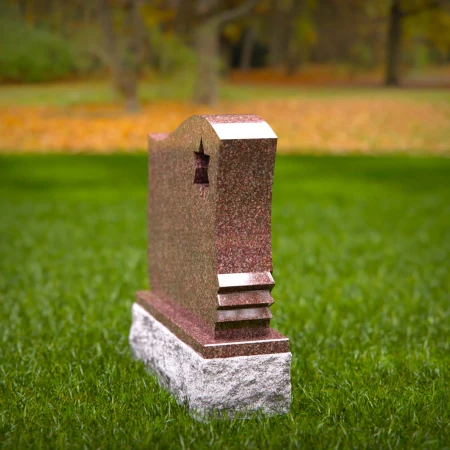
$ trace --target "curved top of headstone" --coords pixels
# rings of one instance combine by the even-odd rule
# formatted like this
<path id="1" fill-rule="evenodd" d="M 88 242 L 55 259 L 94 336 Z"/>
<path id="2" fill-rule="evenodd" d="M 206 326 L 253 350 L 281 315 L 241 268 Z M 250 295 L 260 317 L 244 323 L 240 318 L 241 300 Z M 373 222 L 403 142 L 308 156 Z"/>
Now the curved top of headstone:
<path id="1" fill-rule="evenodd" d="M 271 243 L 271 198 L 277 137 L 269 125 L 256 115 L 206 115 L 190 117 L 171 134 L 149 134 L 149 177 L 148 222 L 149 241 L 148 256 L 150 283 L 153 293 L 159 297 L 180 305 L 215 330 L 238 329 L 249 325 L 267 327 L 271 316 L 268 307 L 273 301 L 269 293 L 273 285 Z"/>
<path id="2" fill-rule="evenodd" d="M 176 137 L 177 133 L 186 127 L 190 127 L 194 130 L 199 128 L 200 124 L 203 123 L 202 125 L 209 124 L 216 134 L 218 138 L 222 140 L 237 139 L 278 139 L 270 126 L 260 117 L 256 115 L 241 115 L 227 114 L 225 115 L 198 115 L 192 116 L 186 120 L 172 133 L 155 133 L 149 134 L 150 141 L 159 141 L 169 137 Z"/>

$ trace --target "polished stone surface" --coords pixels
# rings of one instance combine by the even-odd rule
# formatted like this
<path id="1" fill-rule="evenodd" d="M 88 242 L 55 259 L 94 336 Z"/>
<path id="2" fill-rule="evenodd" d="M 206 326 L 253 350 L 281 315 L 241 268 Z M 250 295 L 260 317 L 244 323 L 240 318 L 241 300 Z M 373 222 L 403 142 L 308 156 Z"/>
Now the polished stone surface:
<path id="1" fill-rule="evenodd" d="M 149 242 L 148 255 L 151 295 L 139 293 L 138 302 L 205 357 L 217 357 L 218 353 L 204 350 L 205 344 L 192 329 L 197 325 L 208 338 L 217 340 L 216 349 L 223 345 L 223 340 L 248 340 L 247 354 L 289 351 L 288 340 L 270 328 L 273 280 L 272 275 L 271 232 L 271 198 L 277 138 L 267 123 L 256 115 L 222 115 L 218 116 L 193 116 L 187 120 L 172 134 L 149 135 L 149 191 L 148 204 Z M 242 354 L 242 346 L 229 345 L 219 354 L 225 357 Z"/>
<path id="2" fill-rule="evenodd" d="M 259 410 L 269 415 L 283 414 L 289 411 L 291 396 L 290 374 L 291 356 L 290 352 L 208 359 L 203 358 L 188 345 L 187 345 L 139 305 L 135 303 L 133 307 L 133 322 L 129 338 L 134 355 L 145 362 L 148 369 L 156 375 L 163 386 L 173 393 L 180 404 L 187 403 L 192 415 L 199 420 L 205 419 L 209 416 L 226 414 L 230 419 L 239 411 L 244 418 Z"/>
<path id="3" fill-rule="evenodd" d="M 289 340 L 278 332 L 268 327 L 264 328 L 248 326 L 243 330 L 242 334 L 236 333 L 230 334 L 227 329 L 220 332 L 215 332 L 196 316 L 169 298 L 162 299 L 152 292 L 142 291 L 136 294 L 136 303 L 152 315 L 204 358 L 227 358 L 231 356 L 239 356 L 261 354 L 289 352 Z"/>

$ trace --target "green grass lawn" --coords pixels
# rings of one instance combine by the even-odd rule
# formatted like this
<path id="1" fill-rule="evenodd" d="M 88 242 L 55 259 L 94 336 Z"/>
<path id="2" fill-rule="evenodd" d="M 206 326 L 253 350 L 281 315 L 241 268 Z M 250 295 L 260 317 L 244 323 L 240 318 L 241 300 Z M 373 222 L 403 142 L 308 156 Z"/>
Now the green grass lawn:
<path id="1" fill-rule="evenodd" d="M 146 156 L 0 156 L 0 445 L 4 448 L 281 448 L 450 448 L 450 159 L 345 157 L 281 157 L 277 158 L 273 208 L 274 307 L 274 327 L 291 338 L 293 401 L 290 415 L 277 418 L 256 417 L 246 421 L 196 423 L 146 372 L 142 363 L 132 360 L 127 339 L 131 322 L 130 311 L 136 290 L 147 288 L 146 235 Z"/>

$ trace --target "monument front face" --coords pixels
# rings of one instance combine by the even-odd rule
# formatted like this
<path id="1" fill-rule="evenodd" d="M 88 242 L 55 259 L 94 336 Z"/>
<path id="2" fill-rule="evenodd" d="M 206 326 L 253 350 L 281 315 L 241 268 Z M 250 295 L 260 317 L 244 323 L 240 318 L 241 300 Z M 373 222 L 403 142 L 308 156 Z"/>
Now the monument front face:
<path id="1" fill-rule="evenodd" d="M 223 397 L 232 397 L 232 393 L 241 392 L 235 399 L 237 409 L 246 409 L 249 405 L 240 403 L 243 399 L 262 395 L 259 407 L 287 411 L 290 403 L 290 363 L 289 340 L 270 327 L 272 296 L 271 211 L 272 189 L 277 138 L 265 121 L 254 115 L 225 115 L 221 116 L 194 116 L 187 120 L 171 135 L 149 135 L 148 260 L 151 291 L 137 292 L 137 302 L 142 309 L 136 309 L 130 342 L 137 356 L 152 361 L 150 365 L 163 380 L 171 379 L 172 384 L 180 381 L 181 372 L 174 370 L 178 360 L 189 360 L 184 366 L 191 380 L 206 384 L 215 382 L 204 378 L 220 366 L 220 374 L 228 374 L 231 380 L 220 384 L 228 387 Z M 236 368 L 247 370 L 254 392 L 242 393 L 232 373 Z M 259 379 L 270 369 L 277 378 L 272 387 L 259 394 Z M 281 392 L 278 400 L 272 402 L 270 395 Z M 230 409 L 230 399 L 218 409 Z M 195 391 L 182 394 L 194 399 Z M 214 364 L 206 371 L 200 368 L 206 364 Z M 181 391 L 190 383 L 183 379 Z M 178 341 L 188 345 L 183 351 Z M 247 357 L 243 360 L 234 360 L 236 356 Z M 155 344 L 147 343 L 152 335 Z M 157 359 L 166 352 L 168 358 Z M 171 357 L 174 362 L 166 366 Z M 217 392 L 218 385 L 210 392 Z M 218 358 L 224 361 L 217 365 Z"/>
<path id="2" fill-rule="evenodd" d="M 214 291 L 217 291 L 217 273 L 215 253 L 216 193 L 217 161 L 219 152 L 220 140 L 209 130 L 202 119 L 196 117 L 188 123 L 182 124 L 176 132 L 162 140 L 155 140 L 150 136 L 149 149 L 148 246 L 149 277 L 153 294 L 167 301 L 173 301 L 190 311 L 210 325 L 214 325 L 215 307 Z M 199 183 L 201 173 L 198 169 L 197 154 L 205 148 L 210 159 L 203 172 L 207 174 L 209 183 Z"/>

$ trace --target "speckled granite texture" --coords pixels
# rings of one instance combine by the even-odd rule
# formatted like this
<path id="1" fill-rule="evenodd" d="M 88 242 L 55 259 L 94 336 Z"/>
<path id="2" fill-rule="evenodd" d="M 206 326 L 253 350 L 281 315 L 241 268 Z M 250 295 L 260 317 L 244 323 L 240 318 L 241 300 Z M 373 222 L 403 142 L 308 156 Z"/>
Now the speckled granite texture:
<path id="1" fill-rule="evenodd" d="M 216 358 L 227 358 L 231 356 L 238 356 L 289 352 L 289 340 L 275 330 L 267 328 L 267 333 L 263 336 L 251 336 L 252 328 L 247 328 L 242 336 L 234 334 L 233 336 L 225 335 L 220 337 L 199 318 L 169 298 L 161 298 L 148 291 L 141 291 L 136 294 L 136 302 L 145 309 L 177 336 L 203 357 L 207 359 Z"/>
<path id="2" fill-rule="evenodd" d="M 145 362 L 147 368 L 157 376 L 161 384 L 172 393 L 180 404 L 187 402 L 192 415 L 199 420 L 203 420 L 211 416 L 226 413 L 230 419 L 239 411 L 244 418 L 259 410 L 269 415 L 283 414 L 289 411 L 291 399 L 290 368 L 291 358 L 290 352 L 259 355 L 212 359 L 205 359 L 178 338 L 138 304 L 133 304 L 133 321 L 129 338 L 134 355 Z"/>
<path id="3" fill-rule="evenodd" d="M 195 348 L 205 357 L 225 357 L 241 355 L 243 347 L 229 346 L 221 353 L 208 356 L 203 344 L 197 340 L 199 328 L 209 343 L 211 338 L 222 345 L 224 340 L 248 340 L 247 355 L 289 351 L 289 340 L 270 329 L 272 297 L 270 292 L 275 284 L 272 275 L 271 232 L 271 199 L 277 138 L 270 126 L 259 117 L 252 115 L 220 115 L 216 116 L 192 116 L 170 134 L 149 135 L 148 258 L 151 293 L 139 293 L 137 301 L 180 338 Z M 191 331 L 182 327 L 195 327 Z"/>

